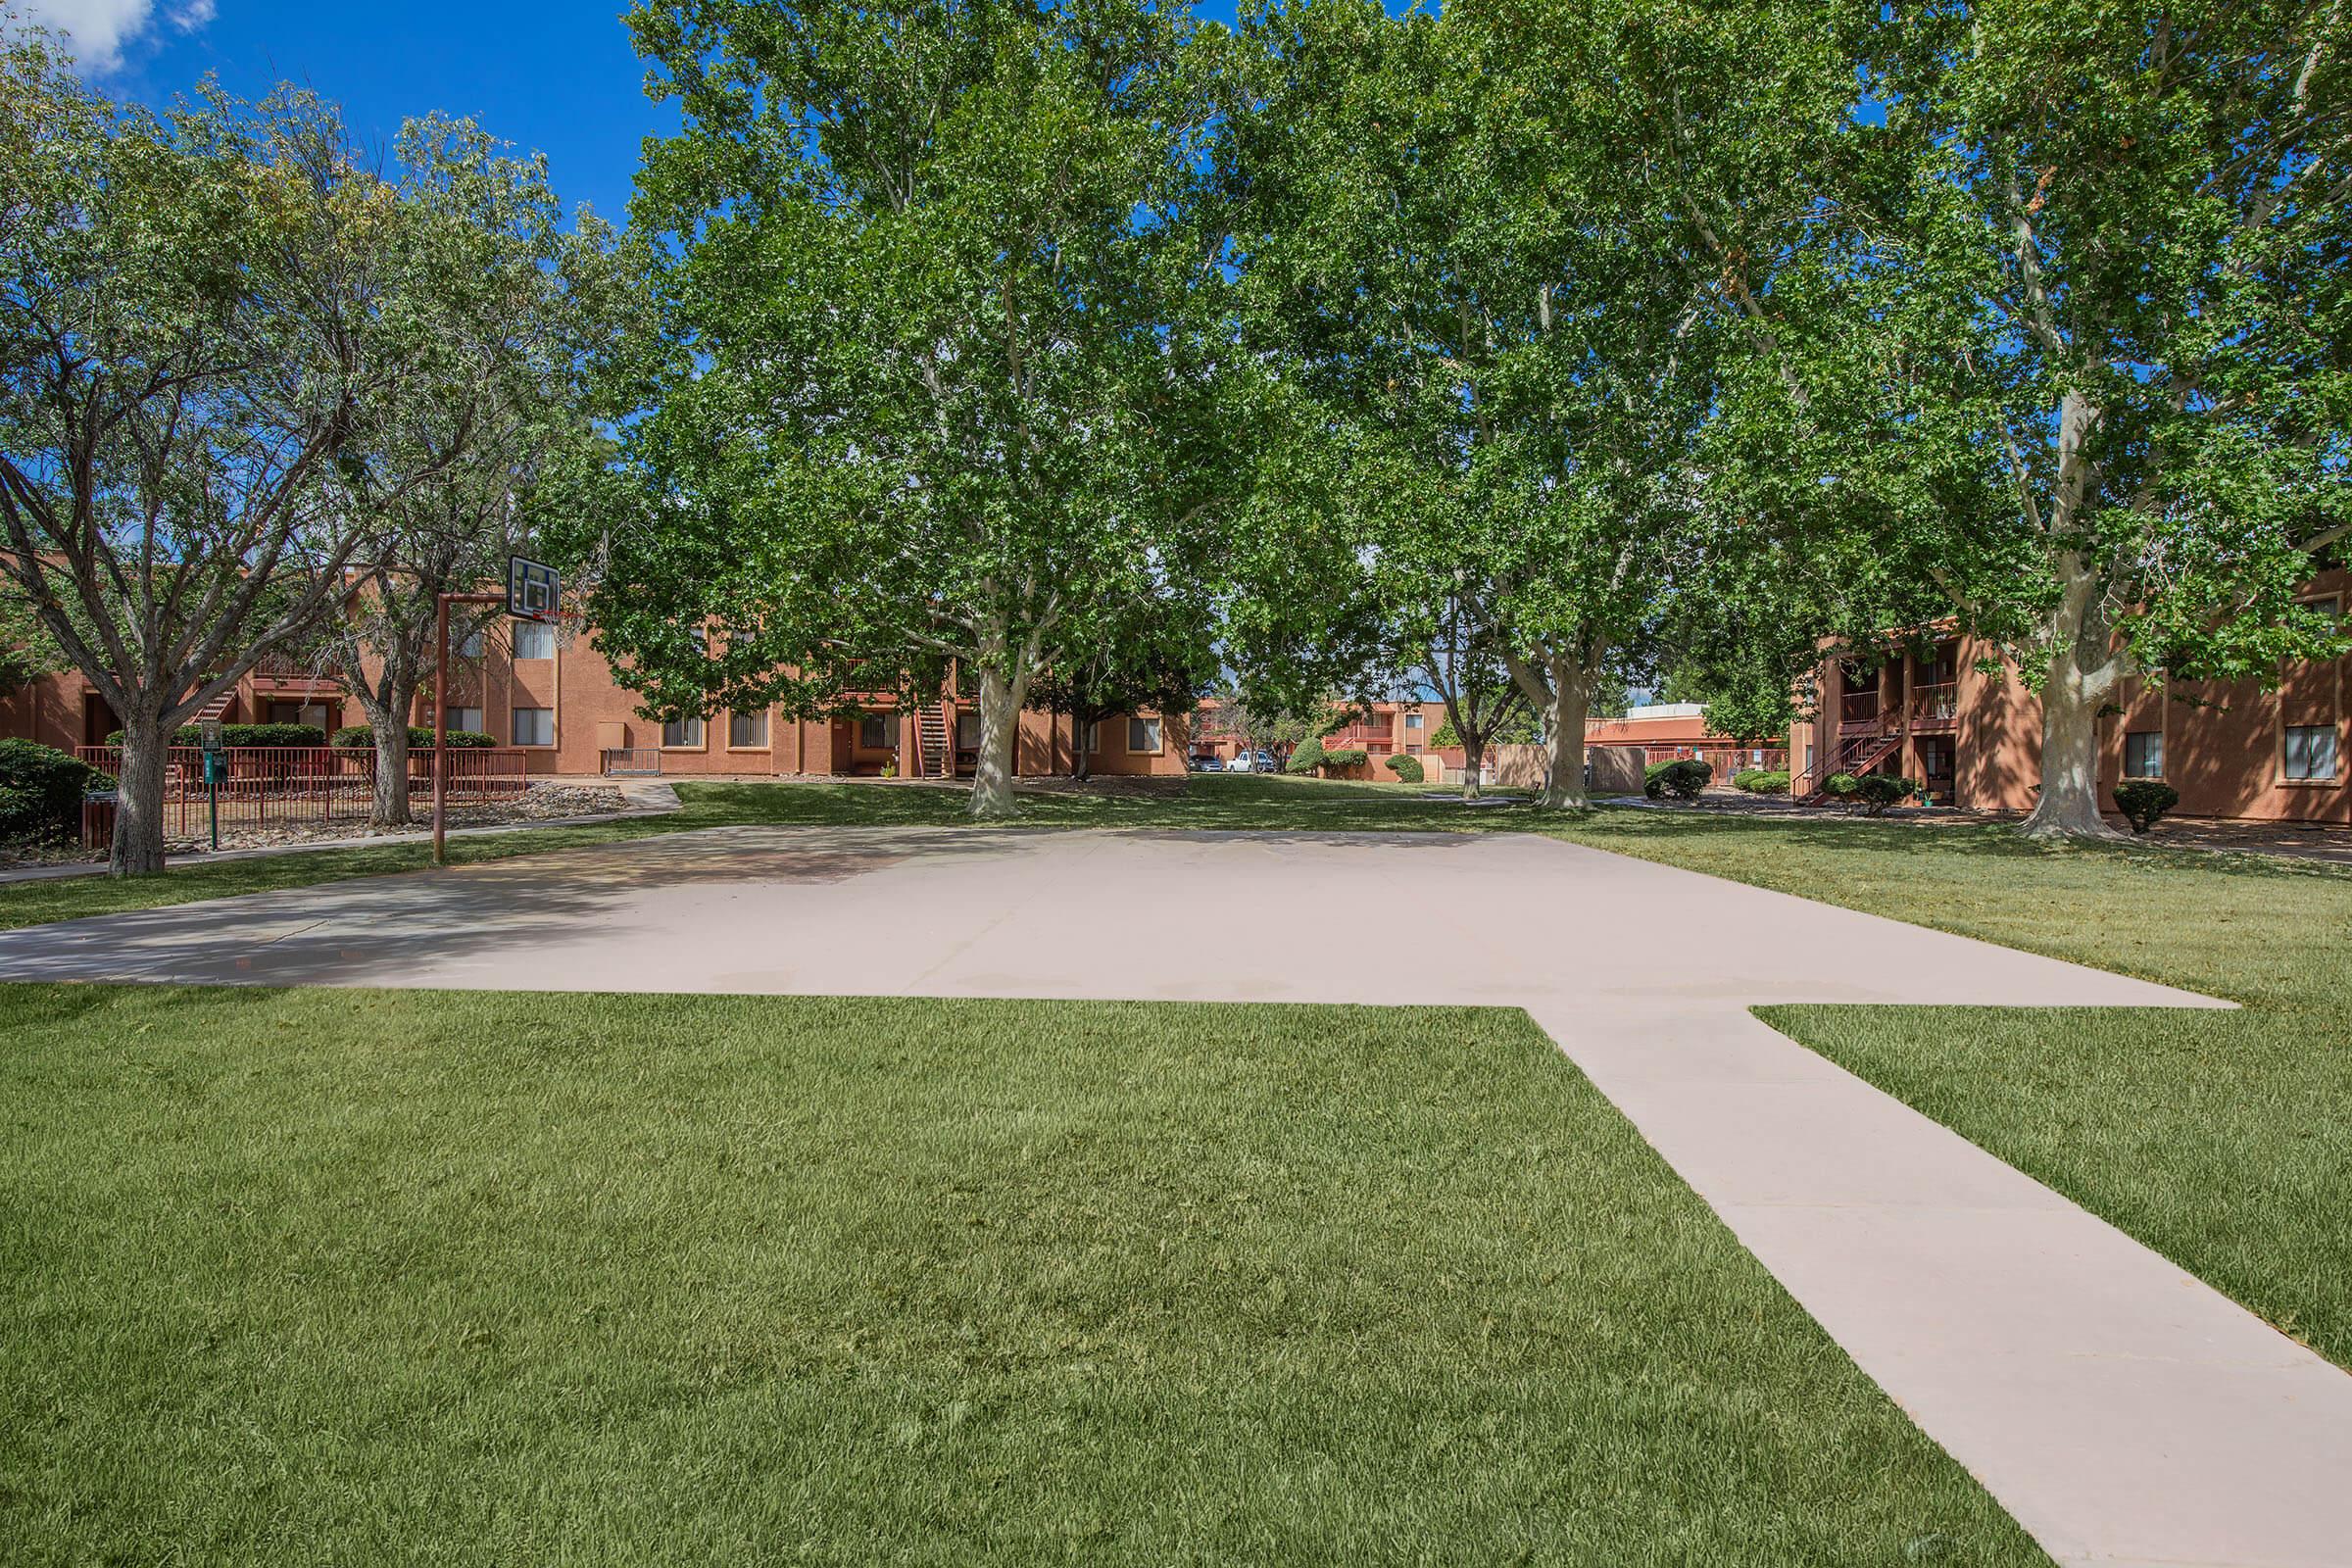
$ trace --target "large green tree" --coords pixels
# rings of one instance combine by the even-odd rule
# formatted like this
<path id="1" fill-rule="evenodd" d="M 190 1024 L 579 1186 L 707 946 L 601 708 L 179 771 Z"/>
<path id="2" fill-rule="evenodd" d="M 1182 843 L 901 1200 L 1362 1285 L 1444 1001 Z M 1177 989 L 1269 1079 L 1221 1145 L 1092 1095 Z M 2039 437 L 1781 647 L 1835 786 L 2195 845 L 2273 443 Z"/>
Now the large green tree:
<path id="1" fill-rule="evenodd" d="M 666 256 L 656 282 L 662 331 L 643 369 L 644 417 L 630 426 L 629 461 L 644 494 L 633 519 L 614 524 L 594 616 L 620 677 L 669 711 L 780 703 L 807 711 L 872 690 L 931 696 L 948 662 L 978 694 L 982 736 L 971 809 L 981 817 L 1008 813 L 1017 714 L 1047 655 L 1113 636 L 1125 596 L 1154 573 L 1194 570 L 1231 465 L 1203 459 L 1219 437 L 1200 414 L 1222 346 L 1183 322 L 1215 255 L 1180 223 L 1212 105 L 1199 87 L 1190 17 L 1135 0 L 1051 7 L 1004 0 L 891 0 L 879 6 L 641 3 L 628 20 L 684 127 L 649 148 L 633 214 Z"/>
<path id="2" fill-rule="evenodd" d="M 1751 282 L 1803 240 L 1809 218 L 1807 154 L 1830 142 L 1853 99 L 1852 69 L 1833 30 L 1795 8 L 1675 7 L 1589 0 L 1527 5 L 1469 2 L 1394 21 L 1369 0 L 1319 0 L 1270 15 L 1254 33 L 1265 51 L 1230 146 L 1244 317 L 1326 413 L 1291 423 L 1356 470 L 1332 492 L 1363 494 L 1367 474 L 1389 502 L 1358 509 L 1367 570 L 1419 579 L 1427 606 L 1460 593 L 1487 618 L 1517 688 L 1540 712 L 1550 753 L 1545 805 L 1582 808 L 1585 724 L 1596 690 L 1646 665 L 1672 601 L 1723 522 L 1696 454 L 1719 396 L 1713 361 Z"/>
<path id="3" fill-rule="evenodd" d="M 386 493 L 354 454 L 371 405 L 407 372 L 414 347 L 391 234 L 402 221 L 397 195 L 356 156 L 331 109 L 290 90 L 253 107 L 215 93 L 162 115 L 112 104 L 74 79 L 34 32 L 0 47 L 0 564 L 69 662 L 113 709 L 124 733 L 112 867 L 118 875 L 161 870 L 168 745 L 176 728 L 273 648 L 298 642 L 334 612 L 367 503 Z"/>
<path id="4" fill-rule="evenodd" d="M 1816 505 L 1832 494 L 1882 559 L 1941 590 L 1944 612 L 2007 650 L 2041 704 L 2040 799 L 2025 829 L 2035 836 L 2105 837 L 2097 793 L 2099 714 L 2130 676 L 2276 680 L 2282 660 L 2332 653 L 2341 643 L 2294 599 L 2318 556 L 2352 527 L 2352 13 L 2336 0 L 2229 0 L 2181 6 L 1980 2 L 1895 9 L 1868 39 L 1865 108 L 1824 172 L 1827 242 L 1782 272 L 1754 341 L 1770 347 L 1738 403 L 1751 438 L 1744 468 L 1759 506 Z"/>
<path id="5" fill-rule="evenodd" d="M 588 372 L 635 314 L 629 286 L 643 276 L 609 228 L 585 211 L 569 223 L 540 159 L 517 158 L 473 122 L 430 117 L 403 126 L 390 174 L 403 218 L 390 241 L 408 253 L 403 270 L 416 281 L 403 305 L 420 327 L 412 374 L 380 387 L 368 424 L 364 468 L 382 480 L 349 567 L 347 606 L 314 643 L 322 667 L 343 677 L 370 722 L 377 759 L 370 824 L 392 829 L 411 822 L 409 731 L 416 693 L 433 672 L 439 597 L 503 581 L 507 555 L 526 547 L 553 501 L 575 493 L 564 480 L 607 452 L 587 386 Z M 452 641 L 490 623 L 480 611 L 460 610 Z"/>

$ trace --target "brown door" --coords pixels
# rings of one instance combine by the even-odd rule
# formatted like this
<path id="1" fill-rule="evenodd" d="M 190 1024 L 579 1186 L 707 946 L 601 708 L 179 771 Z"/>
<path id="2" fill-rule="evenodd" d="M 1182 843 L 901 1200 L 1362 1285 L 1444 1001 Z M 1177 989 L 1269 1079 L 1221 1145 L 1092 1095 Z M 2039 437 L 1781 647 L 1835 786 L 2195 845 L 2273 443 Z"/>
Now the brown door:
<path id="1" fill-rule="evenodd" d="M 86 693 L 83 699 L 82 733 L 81 744 L 88 746 L 101 746 L 108 743 L 108 737 L 121 727 L 119 720 L 111 708 L 101 696 Z"/>

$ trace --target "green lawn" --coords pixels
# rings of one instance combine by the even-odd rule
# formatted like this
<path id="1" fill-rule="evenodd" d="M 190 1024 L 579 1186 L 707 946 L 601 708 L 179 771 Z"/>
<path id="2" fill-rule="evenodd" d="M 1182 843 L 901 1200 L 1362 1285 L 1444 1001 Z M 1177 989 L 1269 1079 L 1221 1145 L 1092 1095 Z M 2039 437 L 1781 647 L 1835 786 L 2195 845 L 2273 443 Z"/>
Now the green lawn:
<path id="1" fill-rule="evenodd" d="M 1989 1498 L 1885 1399 L 1523 1016 L 1492 1011 L 0 987 L 0 1537 L 10 1563 L 1125 1563 L 1988 1564 L 2043 1561 Z"/>
<path id="2" fill-rule="evenodd" d="M 1165 795 L 1030 798 L 1022 821 L 1035 825 L 1532 830 L 2236 999 L 2242 1013 L 1779 1009 L 1772 1021 L 2117 1224 L 2337 1360 L 2352 1367 L 2352 1206 L 2340 1197 L 2352 1160 L 2352 876 L 2342 869 L 2183 850 L 2034 848 L 2003 827 L 1715 817 L 1675 811 L 1604 810 L 1565 825 L 1526 808 L 1468 810 L 1406 786 L 1205 776 Z M 458 842 L 458 857 L 474 860 L 570 844 L 739 822 L 843 824 L 961 821 L 959 793 L 905 786 L 683 785 L 684 811 L 671 818 Z M 195 867 L 132 885 L 93 880 L 0 887 L 0 927 L 418 865 L 421 852 L 397 848 Z"/>

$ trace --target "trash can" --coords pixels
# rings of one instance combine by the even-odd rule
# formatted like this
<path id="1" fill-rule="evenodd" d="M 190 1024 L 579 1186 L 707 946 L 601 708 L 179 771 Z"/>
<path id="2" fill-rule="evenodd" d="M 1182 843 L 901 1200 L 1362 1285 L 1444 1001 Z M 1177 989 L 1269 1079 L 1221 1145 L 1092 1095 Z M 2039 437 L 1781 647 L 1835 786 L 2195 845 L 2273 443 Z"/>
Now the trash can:
<path id="1" fill-rule="evenodd" d="M 109 789 L 85 792 L 82 803 L 81 843 L 86 850 L 110 850 L 114 835 L 118 808 L 119 791 Z"/>

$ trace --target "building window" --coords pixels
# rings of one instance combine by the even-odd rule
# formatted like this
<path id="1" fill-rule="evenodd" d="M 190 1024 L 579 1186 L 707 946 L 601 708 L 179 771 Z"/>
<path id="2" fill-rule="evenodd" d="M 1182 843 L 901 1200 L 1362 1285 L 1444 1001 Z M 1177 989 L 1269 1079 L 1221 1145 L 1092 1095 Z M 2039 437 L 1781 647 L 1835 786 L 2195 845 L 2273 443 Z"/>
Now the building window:
<path id="1" fill-rule="evenodd" d="M 899 721 L 895 715 L 865 715 L 859 719 L 858 746 L 865 750 L 895 750 L 898 745 L 898 731 Z"/>
<path id="2" fill-rule="evenodd" d="M 1424 714 L 1413 712 L 1405 715 L 1405 727 L 1411 729 L 1419 729 L 1424 728 Z"/>
<path id="3" fill-rule="evenodd" d="M 550 623 L 534 621 L 516 621 L 514 627 L 514 657 L 517 660 L 553 660 L 556 656 L 556 628 Z"/>
<path id="4" fill-rule="evenodd" d="M 2164 775 L 2164 736 L 2158 731 L 2129 732 L 2125 737 L 2124 773 L 2128 778 L 2156 779 Z"/>
<path id="5" fill-rule="evenodd" d="M 455 732 L 485 733 L 483 710 L 477 707 L 450 707 L 443 710 L 443 722 L 445 730 Z"/>
<path id="6" fill-rule="evenodd" d="M 662 727 L 662 745 L 665 748 L 699 750 L 705 748 L 705 734 L 704 721 L 698 717 L 689 717 L 665 722 Z"/>
<path id="7" fill-rule="evenodd" d="M 764 710 L 750 712 L 732 712 L 729 717 L 728 746 L 735 749 L 764 749 L 768 743 L 768 716 Z"/>
<path id="8" fill-rule="evenodd" d="M 457 651 L 460 657 L 470 659 L 480 659 L 484 654 L 484 628 L 479 625 L 465 633 L 458 646 Z"/>
<path id="9" fill-rule="evenodd" d="M 1161 750 L 1161 721 L 1157 718 L 1135 717 L 1128 720 L 1128 751 L 1132 754 L 1155 754 Z"/>
<path id="10" fill-rule="evenodd" d="M 2337 748 L 2335 727 L 2331 725 L 2288 726 L 2284 731 L 2283 776 L 2290 781 L 2325 781 L 2336 778 Z"/>
<path id="11" fill-rule="evenodd" d="M 302 725 L 330 730 L 340 715 L 323 704 L 272 701 L 268 706 L 265 712 L 266 722 L 272 724 Z"/>
<path id="12" fill-rule="evenodd" d="M 517 746 L 549 746 L 554 744 L 554 716 L 552 708 L 515 707 L 512 711 L 513 743 Z"/>
<path id="13" fill-rule="evenodd" d="M 957 712 L 956 730 L 956 743 L 958 751 L 977 751 L 981 744 L 981 715 L 975 710 L 964 710 Z"/>

